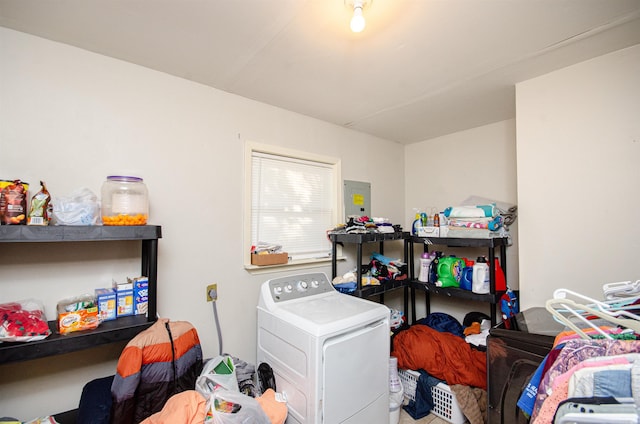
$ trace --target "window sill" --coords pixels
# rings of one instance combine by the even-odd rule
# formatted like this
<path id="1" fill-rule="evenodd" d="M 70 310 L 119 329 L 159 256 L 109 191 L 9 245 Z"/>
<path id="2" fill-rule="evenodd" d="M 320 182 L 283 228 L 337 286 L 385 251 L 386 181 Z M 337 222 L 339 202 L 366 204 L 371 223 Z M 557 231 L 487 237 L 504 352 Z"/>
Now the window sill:
<path id="1" fill-rule="evenodd" d="M 249 264 L 245 264 L 244 267 L 246 271 L 252 274 L 256 274 L 271 273 L 286 270 L 291 270 L 304 269 L 331 264 L 332 258 L 328 257 L 324 258 L 301 259 L 297 260 L 292 260 L 285 264 L 269 265 L 261 266 Z M 335 258 L 339 261 L 347 260 L 344 256 Z"/>

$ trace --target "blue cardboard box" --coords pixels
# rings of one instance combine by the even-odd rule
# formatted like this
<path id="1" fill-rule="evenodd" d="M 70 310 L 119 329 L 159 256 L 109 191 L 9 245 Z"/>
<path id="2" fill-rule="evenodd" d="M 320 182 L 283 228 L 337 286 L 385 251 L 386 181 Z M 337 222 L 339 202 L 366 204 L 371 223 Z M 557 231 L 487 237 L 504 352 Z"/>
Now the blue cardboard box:
<path id="1" fill-rule="evenodd" d="M 134 291 L 132 290 L 116 290 L 117 310 L 117 317 L 120 317 L 133 315 L 134 311 L 134 303 L 133 299 Z"/>
<path id="2" fill-rule="evenodd" d="M 134 302 L 134 315 L 146 315 L 148 310 L 148 277 L 139 277 L 134 279 L 133 278 Z"/>
<path id="3" fill-rule="evenodd" d="M 116 300 L 116 292 L 112 289 L 105 288 L 101 289 L 95 289 L 96 303 L 98 307 L 98 316 L 100 322 L 104 321 L 113 320 L 117 318 Z"/>

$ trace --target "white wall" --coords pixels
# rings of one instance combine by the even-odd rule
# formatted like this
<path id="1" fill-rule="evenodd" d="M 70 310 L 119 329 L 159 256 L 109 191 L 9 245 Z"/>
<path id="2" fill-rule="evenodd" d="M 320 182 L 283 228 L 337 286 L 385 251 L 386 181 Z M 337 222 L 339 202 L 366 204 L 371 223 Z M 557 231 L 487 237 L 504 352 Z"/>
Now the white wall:
<path id="1" fill-rule="evenodd" d="M 468 197 L 472 195 L 516 205 L 516 176 L 515 121 L 508 120 L 409 145 L 405 149 L 405 161 L 406 167 L 405 180 L 405 221 L 409 229 L 414 216 L 413 208 L 424 209 L 434 207 L 441 211 L 446 207 L 458 205 Z M 489 314 L 489 306 L 481 303 L 464 301 L 460 299 L 451 300 L 432 295 L 431 312 L 447 312 L 461 321 L 468 311 L 478 311 Z M 517 248 L 518 224 L 517 220 L 510 230 L 514 245 L 507 248 L 507 281 L 512 288 L 518 288 L 518 252 Z M 480 255 L 486 255 L 486 250 L 449 248 L 444 250 L 445 254 L 452 254 L 474 258 Z M 418 319 L 425 316 L 424 297 L 419 292 L 416 310 Z M 416 257 L 423 251 L 421 245 L 414 245 Z"/>
<path id="2" fill-rule="evenodd" d="M 637 257 L 640 250 L 640 228 L 637 223 L 640 200 L 638 193 L 640 176 L 640 44 L 632 47 L 600 57 L 521 83 L 517 85 L 517 148 L 520 249 L 520 283 L 523 307 L 542 306 L 556 288 L 567 288 L 595 298 L 602 298 L 602 285 L 611 282 L 637 280 L 640 276 Z"/>
<path id="3" fill-rule="evenodd" d="M 224 341 L 224 351 L 250 362 L 255 362 L 256 307 L 260 283 L 279 274 L 250 274 L 243 268 L 243 145 L 246 140 L 342 158 L 342 179 L 372 182 L 372 213 L 398 223 L 404 222 L 404 183 L 402 146 L 151 70 L 0 27 L 0 179 L 20 178 L 36 186 L 43 179 L 54 196 L 66 196 L 79 187 L 87 187 L 98 194 L 105 176 L 123 169 L 141 173 L 149 189 L 151 206 L 150 223 L 162 226 L 163 236 L 159 244 L 159 315 L 192 322 L 198 329 L 206 358 L 218 354 L 218 345 L 211 304 L 205 302 L 205 286 L 212 282 L 218 283 L 218 309 Z M 3 246 L 3 269 L 0 275 L 0 302 L 34 296 L 44 300 L 49 319 L 53 319 L 56 301 L 98 287 L 109 286 L 112 278 L 120 279 L 140 272 L 136 246 L 116 241 L 113 247 L 90 243 L 79 246 L 35 245 Z M 74 354 L 0 366 L 0 415 L 15 416 L 23 420 L 76 408 L 83 385 L 91 379 L 113 374 L 122 344 Z M 329 264 L 313 269 L 331 273 Z"/>

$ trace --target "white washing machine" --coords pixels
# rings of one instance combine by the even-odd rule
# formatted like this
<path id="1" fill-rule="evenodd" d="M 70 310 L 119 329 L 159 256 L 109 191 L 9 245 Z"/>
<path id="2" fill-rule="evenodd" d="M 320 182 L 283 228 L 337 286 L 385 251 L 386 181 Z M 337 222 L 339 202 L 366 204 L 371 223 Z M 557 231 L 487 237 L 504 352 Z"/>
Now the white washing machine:
<path id="1" fill-rule="evenodd" d="M 389 423 L 389 352 L 390 348 L 389 309 L 381 304 L 337 292 L 324 273 L 310 273 L 268 280 L 261 286 L 257 322 L 257 364 L 264 362 L 273 368 L 277 391 L 286 394 L 288 409 L 287 423 L 314 424 L 364 424 Z"/>

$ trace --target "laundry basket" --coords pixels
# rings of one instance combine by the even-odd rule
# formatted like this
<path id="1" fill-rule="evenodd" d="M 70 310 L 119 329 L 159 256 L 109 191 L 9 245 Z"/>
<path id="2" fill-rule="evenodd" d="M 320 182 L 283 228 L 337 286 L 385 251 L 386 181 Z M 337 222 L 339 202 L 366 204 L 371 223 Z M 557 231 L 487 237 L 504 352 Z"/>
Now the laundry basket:
<path id="1" fill-rule="evenodd" d="M 435 386 L 431 387 L 433 402 L 433 406 L 431 413 L 453 424 L 465 424 L 467 421 L 458 404 L 455 395 L 447 384 L 440 383 Z M 405 401 L 408 402 L 415 399 L 415 395 L 418 381 L 420 375 L 418 371 L 399 369 L 398 374 L 404 388 Z"/>

